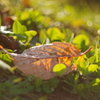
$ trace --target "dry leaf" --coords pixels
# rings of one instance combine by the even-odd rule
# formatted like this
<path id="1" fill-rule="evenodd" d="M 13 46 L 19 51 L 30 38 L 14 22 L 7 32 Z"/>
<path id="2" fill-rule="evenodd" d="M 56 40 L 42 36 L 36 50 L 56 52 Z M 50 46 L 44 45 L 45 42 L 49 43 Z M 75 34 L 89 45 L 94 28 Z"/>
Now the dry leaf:
<path id="1" fill-rule="evenodd" d="M 52 70 L 55 65 L 59 63 L 62 63 L 66 65 L 67 67 L 66 73 L 64 74 L 67 74 L 72 71 L 76 69 L 76 67 L 72 65 L 71 66 L 71 62 L 74 56 L 75 57 L 80 56 L 89 51 L 92 48 L 90 48 L 86 51 L 84 53 L 80 53 L 82 52 L 76 47 L 72 44 L 71 43 L 55 42 L 51 44 L 47 44 L 33 47 L 25 50 L 22 54 L 10 53 L 9 54 L 13 59 L 13 61 L 16 67 L 24 73 L 24 74 L 29 75 L 34 75 L 36 77 L 41 77 L 41 79 L 46 80 L 57 76 Z"/>

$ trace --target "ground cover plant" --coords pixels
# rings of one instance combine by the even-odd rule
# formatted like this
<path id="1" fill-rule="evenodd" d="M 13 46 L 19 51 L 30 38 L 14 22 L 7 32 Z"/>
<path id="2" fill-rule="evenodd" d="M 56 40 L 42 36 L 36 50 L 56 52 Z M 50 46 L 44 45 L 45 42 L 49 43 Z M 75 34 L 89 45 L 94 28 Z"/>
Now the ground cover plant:
<path id="1" fill-rule="evenodd" d="M 61 0 L 50 0 L 52 1 L 44 0 L 36 0 L 38 1 L 32 0 L 1 0 L 0 5 L 0 62 L 0 99 L 3 100 L 89 100 L 87 99 L 95 100 L 99 100 L 100 98 L 100 41 L 100 16 L 98 8 L 99 1 L 94 2 L 87 0 L 79 1 L 81 0 L 73 0 L 68 1 L 64 0 L 60 1 Z M 7 52 L 21 54 L 24 50 L 28 49 L 33 46 L 45 45 L 46 44 L 54 43 L 55 42 L 70 43 L 74 45 L 82 52 L 86 51 L 89 47 L 93 47 L 87 53 L 82 56 L 73 58 L 71 61 L 71 65 L 74 65 L 78 70 L 73 70 L 68 74 L 61 77 L 67 69 L 63 63 L 59 63 L 54 66 L 53 71 L 58 76 L 47 80 L 41 80 L 41 78 L 37 78 L 33 75 L 26 76 L 22 71 L 18 70 L 14 64 L 12 59 Z M 5 49 L 3 51 L 2 47 Z"/>

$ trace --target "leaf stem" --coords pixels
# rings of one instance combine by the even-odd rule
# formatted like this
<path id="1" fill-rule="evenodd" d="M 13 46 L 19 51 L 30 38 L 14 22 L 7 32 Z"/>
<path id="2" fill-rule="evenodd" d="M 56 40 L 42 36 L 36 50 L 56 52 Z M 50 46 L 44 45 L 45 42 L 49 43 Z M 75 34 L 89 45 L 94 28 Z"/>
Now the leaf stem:
<path id="1" fill-rule="evenodd" d="M 84 52 L 80 54 L 83 55 L 90 51 L 92 48 L 93 47 L 90 47 Z"/>

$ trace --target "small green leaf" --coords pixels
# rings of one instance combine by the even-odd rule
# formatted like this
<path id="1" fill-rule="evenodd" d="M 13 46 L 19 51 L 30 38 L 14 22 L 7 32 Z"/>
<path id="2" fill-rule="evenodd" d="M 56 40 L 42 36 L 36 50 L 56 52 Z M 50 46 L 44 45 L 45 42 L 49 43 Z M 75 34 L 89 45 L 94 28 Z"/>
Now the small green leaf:
<path id="1" fill-rule="evenodd" d="M 100 79 L 98 78 L 95 79 L 91 82 L 90 82 L 88 86 L 90 88 L 88 89 L 94 92 L 99 92 L 100 94 Z"/>
<path id="2" fill-rule="evenodd" d="M 84 34 L 80 34 L 78 35 L 74 38 L 73 43 L 79 46 L 83 46 L 81 45 L 85 46 L 88 45 L 90 41 L 89 40 L 88 36 Z"/>
<path id="3" fill-rule="evenodd" d="M 95 61 L 96 57 L 95 55 L 86 60 L 90 63 L 93 63 Z"/>
<path id="4" fill-rule="evenodd" d="M 67 32 L 66 31 L 67 35 L 67 42 L 70 42 L 71 43 L 74 37 L 74 33 L 69 29 L 66 30 Z"/>
<path id="5" fill-rule="evenodd" d="M 10 65 L 12 65 L 12 61 L 9 55 L 8 54 L 4 54 L 0 53 L 0 59 Z"/>
<path id="6" fill-rule="evenodd" d="M 20 18 L 22 20 L 27 20 L 30 16 L 30 12 L 27 10 L 25 10 L 25 11 L 21 13 Z"/>
<path id="7" fill-rule="evenodd" d="M 30 75 L 27 77 L 28 81 L 34 81 L 35 80 L 35 76 L 31 75 Z"/>
<path id="8" fill-rule="evenodd" d="M 20 22 L 16 20 L 13 24 L 13 32 L 17 34 L 21 34 L 22 32 L 22 26 Z"/>
<path id="9" fill-rule="evenodd" d="M 37 32 L 32 30 L 31 31 L 27 31 L 26 30 L 25 35 L 27 38 L 31 38 L 37 34 Z"/>
<path id="10" fill-rule="evenodd" d="M 49 87 L 56 88 L 58 83 L 59 83 L 59 80 L 57 78 L 53 78 L 49 80 L 50 85 L 51 86 Z"/>
<path id="11" fill-rule="evenodd" d="M 15 79 L 12 81 L 15 83 L 17 83 L 22 81 L 22 78 L 20 77 Z"/>
<path id="12" fill-rule="evenodd" d="M 49 28 L 47 31 L 47 35 L 51 42 L 52 41 L 58 41 L 56 40 L 62 41 L 66 38 L 66 34 L 62 33 L 58 28 Z"/>
<path id="13" fill-rule="evenodd" d="M 96 78 L 96 79 L 91 82 L 90 81 L 89 87 L 93 86 L 100 85 L 100 79 L 98 78 Z"/>
<path id="14" fill-rule="evenodd" d="M 49 86 L 48 81 L 45 81 L 42 85 L 44 92 L 49 93 L 53 92 L 52 88 Z"/>
<path id="15" fill-rule="evenodd" d="M 98 65 L 94 64 L 86 65 L 85 62 L 79 61 L 78 64 L 78 70 L 79 70 L 81 74 L 86 75 L 87 75 L 93 72 L 97 71 L 98 67 Z"/>
<path id="16" fill-rule="evenodd" d="M 78 62 L 78 68 L 79 72 L 83 75 L 88 75 L 89 74 L 86 64 L 85 66 L 85 62 L 79 61 Z"/>
<path id="17" fill-rule="evenodd" d="M 8 69 L 9 71 L 13 72 L 12 68 L 7 64 L 1 60 L 0 61 L 0 67 L 4 69 Z"/>
<path id="18" fill-rule="evenodd" d="M 25 35 L 25 33 L 27 30 L 26 26 L 22 25 L 22 30 L 21 34 L 24 35 Z"/>
<path id="19" fill-rule="evenodd" d="M 56 64 L 53 69 L 53 72 L 57 74 L 58 76 L 62 76 L 66 71 L 66 65 L 62 64 L 61 62 L 60 64 Z"/>
<path id="20" fill-rule="evenodd" d="M 78 73 L 73 76 L 75 76 L 74 81 L 75 86 L 78 82 L 79 76 L 79 74 Z"/>
<path id="21" fill-rule="evenodd" d="M 42 80 L 39 78 L 37 78 L 35 82 L 35 84 L 36 88 L 40 87 L 42 83 Z"/>
<path id="22" fill-rule="evenodd" d="M 75 81 L 76 81 L 75 76 L 75 74 L 73 73 L 69 73 L 67 77 L 68 77 L 68 82 L 70 82 L 70 84 L 74 85 Z"/>
<path id="23" fill-rule="evenodd" d="M 42 44 L 44 44 L 46 40 L 46 35 L 42 29 L 40 32 L 39 39 Z"/>
<path id="24" fill-rule="evenodd" d="M 33 37 L 34 36 L 38 33 L 35 31 L 26 31 L 24 35 L 26 36 L 26 45 L 28 45 L 32 39 Z"/>
<path id="25" fill-rule="evenodd" d="M 24 33 L 28 30 L 27 29 L 23 24 L 22 26 L 20 22 L 16 20 L 13 25 L 13 31 L 15 34 L 13 35 L 18 36 L 16 37 L 22 41 L 22 42 L 26 42 L 27 41 L 27 37 L 29 37 Z"/>
<path id="26" fill-rule="evenodd" d="M 94 64 L 92 64 L 88 66 L 88 69 L 89 73 L 96 71 L 97 71 L 98 67 L 98 65 Z"/>
<path id="27" fill-rule="evenodd" d="M 84 85 L 83 84 L 79 84 L 76 86 L 77 90 L 83 90 L 84 89 Z"/>

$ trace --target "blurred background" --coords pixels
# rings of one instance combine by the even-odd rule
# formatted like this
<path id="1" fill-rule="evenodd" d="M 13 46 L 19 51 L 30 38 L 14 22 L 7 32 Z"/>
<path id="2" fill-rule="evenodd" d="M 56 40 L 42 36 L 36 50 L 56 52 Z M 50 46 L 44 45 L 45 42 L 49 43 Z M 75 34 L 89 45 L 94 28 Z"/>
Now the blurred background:
<path id="1" fill-rule="evenodd" d="M 100 0 L 0 0 L 0 9 L 1 23 L 3 26 L 7 26 L 8 29 L 11 29 L 13 22 L 17 19 L 23 24 L 30 30 L 35 30 L 39 33 L 41 30 L 42 29 L 46 29 L 50 27 L 57 27 L 60 29 L 67 29 L 67 28 L 74 32 L 75 34 L 84 33 L 94 36 L 97 36 L 100 31 Z"/>
<path id="2" fill-rule="evenodd" d="M 16 19 L 20 20 L 23 24 L 27 25 L 27 27 L 31 29 L 32 28 L 46 27 L 55 26 L 60 26 L 63 22 L 63 26 L 71 25 L 75 27 L 80 26 L 83 24 L 87 26 L 92 27 L 94 25 L 96 25 L 97 30 L 99 27 L 98 25 L 100 21 L 100 14 L 99 16 L 100 10 L 100 0 L 0 0 L 0 15 L 3 21 L 2 22 L 3 25 L 8 25 L 13 23 L 12 19 L 13 20 Z"/>

